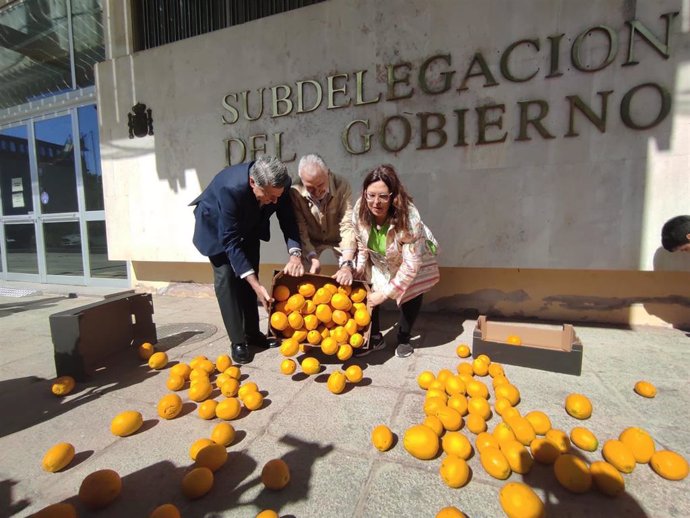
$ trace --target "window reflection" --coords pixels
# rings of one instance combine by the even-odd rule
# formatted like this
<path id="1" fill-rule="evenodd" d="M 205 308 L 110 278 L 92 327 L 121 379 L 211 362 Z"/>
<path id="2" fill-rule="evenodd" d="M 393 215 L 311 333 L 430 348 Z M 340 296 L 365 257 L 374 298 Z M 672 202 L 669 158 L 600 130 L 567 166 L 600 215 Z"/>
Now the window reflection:
<path id="1" fill-rule="evenodd" d="M 62 275 L 83 276 L 83 267 L 81 237 L 78 222 L 61 222 L 59 223 L 45 223 L 43 227 L 46 255 L 46 264 L 47 274 L 52 275 Z"/>
<path id="2" fill-rule="evenodd" d="M 127 279 L 126 261 L 112 261 L 108 260 L 108 251 L 107 246 L 105 221 L 88 221 L 87 228 L 89 244 L 90 271 L 91 277 Z"/>
<path id="3" fill-rule="evenodd" d="M 38 274 L 38 267 L 36 241 L 35 229 L 33 224 L 5 224 L 5 241 L 8 272 L 15 273 Z"/>
<path id="4" fill-rule="evenodd" d="M 26 215 L 33 210 L 29 157 L 27 150 L 27 129 L 25 125 L 0 131 L 0 192 L 2 200 L 3 215 Z"/>
<path id="5" fill-rule="evenodd" d="M 86 210 L 104 210 L 101 166 L 100 155 L 98 125 L 97 113 L 95 104 L 78 108 L 78 119 L 80 138 L 82 175 L 83 181 Z"/>
<path id="6" fill-rule="evenodd" d="M 38 159 L 38 173 L 39 195 L 42 213 L 78 212 L 72 128 L 70 116 L 63 116 L 35 123 L 36 144 Z M 53 157 L 49 156 L 48 149 L 53 150 Z"/>

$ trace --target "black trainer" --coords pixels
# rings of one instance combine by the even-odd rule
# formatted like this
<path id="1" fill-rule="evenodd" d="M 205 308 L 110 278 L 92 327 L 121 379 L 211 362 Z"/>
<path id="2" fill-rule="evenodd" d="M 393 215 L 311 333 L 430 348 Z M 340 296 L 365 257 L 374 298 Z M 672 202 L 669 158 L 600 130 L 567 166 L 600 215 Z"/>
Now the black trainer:
<path id="1" fill-rule="evenodd" d="M 250 346 L 254 346 L 259 348 L 264 349 L 279 347 L 280 344 L 278 340 L 272 337 L 268 337 L 262 333 L 259 333 L 255 335 L 249 335 L 245 336 L 246 341 Z"/>
<path id="2" fill-rule="evenodd" d="M 369 342 L 369 348 L 364 348 L 356 349 L 353 355 L 356 357 L 362 357 L 367 355 L 371 353 L 386 348 L 386 343 L 384 337 L 380 334 L 378 335 L 371 335 Z"/>
<path id="3" fill-rule="evenodd" d="M 231 344 L 231 357 L 233 361 L 238 364 L 245 364 L 251 362 L 251 356 L 248 349 L 247 345 L 243 343 Z"/>

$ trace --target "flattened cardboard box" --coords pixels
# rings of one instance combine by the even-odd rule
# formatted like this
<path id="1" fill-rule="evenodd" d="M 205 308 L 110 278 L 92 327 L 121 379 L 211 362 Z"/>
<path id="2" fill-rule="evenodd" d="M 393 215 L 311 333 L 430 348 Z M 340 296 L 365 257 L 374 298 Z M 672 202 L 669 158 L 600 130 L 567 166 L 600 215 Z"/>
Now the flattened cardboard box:
<path id="1" fill-rule="evenodd" d="M 498 322 L 490 322 L 483 314 L 478 319 L 473 335 L 473 357 L 484 354 L 490 357 L 491 361 L 549 371 L 575 375 L 581 375 L 583 348 L 581 342 L 575 333 L 572 325 L 552 326 Z M 522 344 L 518 345 L 507 344 L 507 338 L 512 335 L 520 337 Z"/>
<path id="2" fill-rule="evenodd" d="M 337 285 L 337 283 L 332 277 L 323 275 L 307 273 L 300 277 L 293 277 L 285 274 L 281 271 L 275 271 L 273 279 L 270 294 L 274 292 L 276 286 L 283 285 L 287 287 L 291 294 L 297 293 L 297 286 L 302 283 L 309 282 L 313 284 L 317 290 L 328 283 Z M 267 326 L 267 334 L 281 340 L 286 337 L 281 332 L 274 329 L 270 323 L 270 318 L 274 311 L 275 302 L 269 308 L 269 316 Z M 370 286 L 366 282 L 353 280 L 352 287 L 354 289 L 360 287 L 366 289 L 367 295 L 363 302 L 367 304 L 367 310 L 371 315 L 372 309 L 369 305 Z M 369 342 L 371 331 L 371 324 L 359 331 L 362 335 L 364 340 L 362 347 L 366 347 Z M 318 345 L 314 346 L 305 341 L 302 343 L 311 347 L 319 347 Z"/>

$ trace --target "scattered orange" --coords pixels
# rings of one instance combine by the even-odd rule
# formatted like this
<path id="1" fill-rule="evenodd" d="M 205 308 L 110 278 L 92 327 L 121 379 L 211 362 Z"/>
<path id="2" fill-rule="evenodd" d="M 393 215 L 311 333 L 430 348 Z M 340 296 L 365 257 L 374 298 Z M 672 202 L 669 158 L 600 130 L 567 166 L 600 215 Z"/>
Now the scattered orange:
<path id="1" fill-rule="evenodd" d="M 235 438 L 236 433 L 234 428 L 230 423 L 223 422 L 216 425 L 213 429 L 211 435 L 211 440 L 216 443 L 226 447 L 232 444 Z"/>
<path id="2" fill-rule="evenodd" d="M 592 432 L 586 428 L 582 427 L 574 427 L 570 433 L 570 441 L 579 448 L 583 450 L 592 452 L 598 450 L 598 440 Z"/>
<path id="3" fill-rule="evenodd" d="M 466 358 L 470 356 L 471 352 L 469 346 L 466 344 L 461 344 L 457 346 L 456 351 L 457 356 L 461 358 Z"/>
<path id="4" fill-rule="evenodd" d="M 561 453 L 567 453 L 570 449 L 571 444 L 567 434 L 563 431 L 558 429 L 552 428 L 546 433 L 545 437 L 553 442 L 558 448 Z"/>
<path id="5" fill-rule="evenodd" d="M 312 330 L 308 332 L 307 338 L 307 342 L 312 345 L 317 345 L 321 342 L 322 338 L 321 334 L 316 330 Z"/>
<path id="6" fill-rule="evenodd" d="M 529 444 L 533 458 L 538 462 L 544 464 L 553 464 L 561 453 L 559 447 L 552 441 L 546 438 L 536 438 Z"/>
<path id="7" fill-rule="evenodd" d="M 380 451 L 384 452 L 391 448 L 394 438 L 392 433 L 390 429 L 385 425 L 378 425 L 372 430 L 371 437 L 372 444 Z"/>
<path id="8" fill-rule="evenodd" d="M 188 364 L 184 363 L 178 363 L 171 367 L 170 372 L 170 376 L 176 375 L 181 377 L 185 380 L 188 380 L 192 369 Z"/>
<path id="9" fill-rule="evenodd" d="M 436 515 L 435 518 L 466 518 L 466 515 L 460 511 L 460 510 L 453 506 L 451 506 L 442 508 Z"/>
<path id="10" fill-rule="evenodd" d="M 192 401 L 199 402 L 206 400 L 211 394 L 213 390 L 213 388 L 209 381 L 204 382 L 193 383 L 190 387 L 188 391 L 188 396 Z"/>
<path id="11" fill-rule="evenodd" d="M 499 385 L 494 388 L 496 398 L 504 398 L 508 400 L 513 407 L 517 405 L 520 401 L 520 392 L 513 384 L 509 383 L 504 383 Z"/>
<path id="12" fill-rule="evenodd" d="M 661 450 L 655 452 L 650 460 L 650 465 L 655 472 L 664 478 L 671 480 L 682 480 L 687 477 L 689 470 L 688 462 L 680 455 L 675 452 L 668 450 Z"/>
<path id="13" fill-rule="evenodd" d="M 366 309 L 357 309 L 354 314 L 353 318 L 358 325 L 364 327 L 368 325 L 371 321 L 371 317 L 369 313 Z"/>
<path id="14" fill-rule="evenodd" d="M 184 387 L 185 381 L 181 376 L 173 375 L 171 374 L 166 382 L 166 387 L 170 390 L 176 391 L 180 390 Z"/>
<path id="15" fill-rule="evenodd" d="M 636 465 L 636 461 L 632 451 L 626 444 L 619 440 L 612 439 L 605 442 L 602 448 L 602 454 L 605 460 L 611 464 L 617 469 L 623 473 L 631 473 L 634 469 Z"/>
<path id="16" fill-rule="evenodd" d="M 63 502 L 61 503 L 53 504 L 46 507 L 31 515 L 32 518 L 77 518 L 77 513 L 75 507 L 70 503 Z"/>
<path id="17" fill-rule="evenodd" d="M 287 316 L 284 312 L 276 311 L 271 315 L 270 320 L 271 326 L 275 329 L 279 331 L 285 330 L 288 326 L 288 321 Z"/>
<path id="18" fill-rule="evenodd" d="M 182 401 L 179 395 L 175 394 L 168 394 L 160 399 L 157 406 L 157 412 L 160 417 L 167 420 L 174 419 L 182 411 Z"/>
<path id="19" fill-rule="evenodd" d="M 146 342 L 139 345 L 138 350 L 138 355 L 142 360 L 147 361 L 155 351 L 154 347 L 150 342 Z"/>
<path id="20" fill-rule="evenodd" d="M 508 518 L 544 518 L 545 514 L 545 507 L 543 502 L 531 488 L 525 484 L 520 482 L 511 482 L 504 485 L 499 492 L 499 500 L 502 508 Z"/>
<path id="21" fill-rule="evenodd" d="M 294 360 L 290 359 L 286 359 L 282 361 L 280 365 L 280 369 L 282 373 L 288 375 L 292 375 L 296 370 L 296 363 Z"/>
<path id="22" fill-rule="evenodd" d="M 469 431 L 475 434 L 478 434 L 487 430 L 486 422 L 480 415 L 476 414 L 469 414 L 466 419 L 466 426 Z"/>
<path id="23" fill-rule="evenodd" d="M 320 371 L 321 367 L 320 362 L 316 358 L 312 357 L 308 357 L 303 359 L 301 363 L 301 367 L 303 372 L 308 375 L 312 375 L 316 374 Z"/>
<path id="24" fill-rule="evenodd" d="M 525 446 L 516 440 L 510 440 L 502 442 L 499 448 L 504 455 L 512 471 L 521 474 L 525 474 L 529 472 L 532 467 L 534 460 Z"/>
<path id="25" fill-rule="evenodd" d="M 583 420 L 589 418 L 592 413 L 592 405 L 589 399 L 585 396 L 581 394 L 570 394 L 566 398 L 565 405 L 566 412 L 573 417 Z"/>
<path id="26" fill-rule="evenodd" d="M 229 378 L 220 386 L 221 394 L 227 398 L 236 396 L 238 392 L 239 388 L 239 382 L 236 378 Z"/>
<path id="27" fill-rule="evenodd" d="M 210 420 L 216 418 L 216 412 L 215 412 L 218 402 L 212 399 L 208 399 L 198 406 L 198 413 L 201 418 L 206 420 Z"/>
<path id="28" fill-rule="evenodd" d="M 413 456 L 422 460 L 429 460 L 437 455 L 439 447 L 439 438 L 431 428 L 421 424 L 412 426 L 406 430 L 403 439 L 403 447 Z"/>
<path id="29" fill-rule="evenodd" d="M 321 343 L 321 349 L 324 354 L 329 355 L 333 355 L 337 353 L 339 345 L 335 338 L 330 336 L 323 339 Z"/>
<path id="30" fill-rule="evenodd" d="M 202 438 L 195 441 L 190 448 L 189 454 L 191 459 L 195 461 L 199 451 L 205 447 L 214 443 L 214 441 L 208 438 Z"/>
<path id="31" fill-rule="evenodd" d="M 612 465 L 604 461 L 595 461 L 590 466 L 590 470 L 594 485 L 603 493 L 610 496 L 617 496 L 625 490 L 625 482 L 623 477 L 619 471 Z"/>
<path id="32" fill-rule="evenodd" d="M 214 442 L 202 448 L 198 452 L 195 461 L 196 467 L 205 467 L 214 472 L 224 465 L 228 458 L 228 454 L 225 446 Z"/>
<path id="33" fill-rule="evenodd" d="M 241 401 L 244 401 L 244 399 L 248 394 L 252 392 L 256 392 L 259 390 L 258 385 L 254 382 L 247 382 L 242 384 L 238 390 L 238 396 Z"/>
<path id="34" fill-rule="evenodd" d="M 164 352 L 156 352 L 152 354 L 148 360 L 148 364 L 151 369 L 159 370 L 164 368 L 168 362 L 168 355 Z"/>
<path id="35" fill-rule="evenodd" d="M 469 467 L 464 459 L 456 456 L 449 455 L 444 457 L 439 470 L 440 475 L 443 481 L 451 488 L 459 488 L 463 486 L 468 482 L 470 473 Z"/>
<path id="36" fill-rule="evenodd" d="M 202 497 L 210 491 L 213 485 L 214 479 L 213 473 L 209 468 L 203 467 L 198 467 L 193 469 L 185 475 L 182 481 L 182 492 L 188 499 L 197 499 Z"/>
<path id="37" fill-rule="evenodd" d="M 562 454 L 556 460 L 554 464 L 554 473 L 559 483 L 568 490 L 575 493 L 583 493 L 589 490 L 592 484 L 592 477 L 589 467 L 585 461 L 574 455 L 570 454 Z"/>
<path id="38" fill-rule="evenodd" d="M 535 432 L 530 422 L 526 418 L 519 416 L 504 418 L 504 421 L 508 424 L 515 435 L 516 439 L 524 445 L 527 446 L 536 438 Z"/>
<path id="39" fill-rule="evenodd" d="M 255 518 L 279 518 L 279 516 L 275 511 L 267 509 L 268 510 L 263 510 L 258 514 L 257 514 Z"/>
<path id="40" fill-rule="evenodd" d="M 345 370 L 345 374 L 347 381 L 352 383 L 356 383 L 360 382 L 363 378 L 363 371 L 359 365 L 351 365 Z"/>
<path id="41" fill-rule="evenodd" d="M 62 442 L 54 445 L 46 452 L 42 460 L 42 466 L 43 470 L 53 473 L 59 471 L 68 465 L 73 459 L 75 455 L 75 450 L 73 444 Z"/>
<path id="42" fill-rule="evenodd" d="M 345 374 L 341 371 L 333 371 L 329 376 L 327 382 L 327 386 L 330 391 L 335 394 L 341 394 L 345 388 L 346 384 L 346 379 Z"/>
<path id="43" fill-rule="evenodd" d="M 648 432 L 640 428 L 634 427 L 630 427 L 622 431 L 618 439 L 630 449 L 637 463 L 648 463 L 655 452 L 655 444 Z"/>
<path id="44" fill-rule="evenodd" d="M 446 430 L 451 431 L 455 431 L 460 429 L 463 425 L 463 418 L 458 411 L 454 409 L 447 406 L 443 406 L 437 410 L 435 415 L 439 418 L 443 425 Z"/>
<path id="45" fill-rule="evenodd" d="M 177 507 L 172 504 L 163 504 L 154 509 L 148 518 L 181 518 L 181 515 Z"/>
<path id="46" fill-rule="evenodd" d="M 499 443 L 495 437 L 491 433 L 487 432 L 480 432 L 475 439 L 475 444 L 476 448 L 480 453 L 485 448 L 491 446 L 499 448 Z"/>
<path id="47" fill-rule="evenodd" d="M 509 463 L 504 454 L 496 447 L 488 446 L 480 454 L 480 460 L 482 466 L 488 474 L 500 480 L 504 480 L 510 476 L 511 470 Z"/>
<path id="48" fill-rule="evenodd" d="M 442 442 L 442 450 L 448 455 L 454 455 L 466 460 L 471 456 L 473 449 L 471 443 L 467 437 L 467 436 L 460 432 L 455 432 L 451 431 L 443 435 Z"/>
<path id="49" fill-rule="evenodd" d="M 248 410 L 253 411 L 259 410 L 263 405 L 264 398 L 260 391 L 249 392 L 249 393 L 245 395 L 244 399 L 242 400 L 244 405 Z"/>
<path id="50" fill-rule="evenodd" d="M 360 333 L 356 332 L 350 336 L 349 343 L 353 348 L 357 348 L 361 347 L 364 343 L 364 339 L 362 335 Z"/>
<path id="51" fill-rule="evenodd" d="M 226 420 L 232 420 L 238 417 L 241 411 L 240 401 L 234 397 L 230 397 L 220 402 L 216 407 L 216 416 L 221 419 Z"/>
<path id="52" fill-rule="evenodd" d="M 115 416 L 111 422 L 111 431 L 115 436 L 125 437 L 134 433 L 143 425 L 143 418 L 140 412 L 134 411 L 124 411 Z"/>
<path id="53" fill-rule="evenodd" d="M 545 435 L 552 426 L 549 418 L 544 412 L 540 411 L 531 411 L 526 414 L 525 418 L 529 421 L 537 435 Z"/>
<path id="54" fill-rule="evenodd" d="M 485 421 L 490 419 L 491 415 L 491 408 L 487 400 L 481 397 L 471 397 L 468 401 L 468 412 L 471 414 L 476 414 L 482 417 Z"/>
<path id="55" fill-rule="evenodd" d="M 110 469 L 103 469 L 94 472 L 85 477 L 80 486 L 78 494 L 79 499 L 89 510 L 96 510 L 104 508 L 111 504 L 120 494 L 122 487 L 122 482 L 118 473 Z"/>
<path id="56" fill-rule="evenodd" d="M 289 467 L 285 461 L 281 459 L 274 459 L 267 462 L 262 469 L 261 478 L 262 483 L 269 489 L 276 490 L 281 490 L 290 482 L 290 471 Z"/>
<path id="57" fill-rule="evenodd" d="M 644 397 L 649 398 L 653 398 L 656 396 L 657 390 L 655 386 L 651 383 L 646 381 L 638 381 L 634 387 L 634 391 L 638 394 Z"/>

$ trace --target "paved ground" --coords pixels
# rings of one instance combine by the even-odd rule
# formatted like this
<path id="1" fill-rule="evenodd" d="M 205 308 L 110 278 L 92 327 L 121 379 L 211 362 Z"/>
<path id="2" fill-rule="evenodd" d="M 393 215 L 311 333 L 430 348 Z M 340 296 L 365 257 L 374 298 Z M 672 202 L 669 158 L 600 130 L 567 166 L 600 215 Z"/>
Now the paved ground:
<path id="1" fill-rule="evenodd" d="M 73 298 L 51 292 L 20 298 L 0 297 L 1 348 L 0 375 L 0 516 L 28 516 L 46 505 L 62 501 L 74 502 L 81 517 L 145 517 L 159 504 L 172 501 L 186 517 L 254 517 L 261 509 L 274 508 L 281 517 L 434 517 L 440 508 L 454 504 L 472 518 L 502 516 L 497 493 L 504 483 L 485 474 L 477 455 L 471 458 L 472 481 L 462 489 L 449 489 L 437 474 L 442 458 L 426 461 L 415 460 L 402 447 L 401 438 L 406 428 L 423 420 L 423 393 L 416 385 L 416 375 L 423 370 L 454 369 L 459 362 L 454 349 L 461 342 L 470 343 L 474 322 L 452 314 L 422 314 L 415 354 L 406 360 L 394 357 L 392 347 L 358 361 L 364 369 L 366 379 L 337 396 L 326 390 L 326 376 L 280 375 L 278 367 L 282 358 L 277 350 L 259 351 L 254 362 L 242 368 L 243 379 L 255 381 L 266 396 L 264 409 L 242 415 L 232 423 L 238 432 L 226 465 L 216 473 L 214 489 L 201 500 L 189 502 L 180 493 L 180 481 L 191 464 L 187 451 L 194 440 L 208 436 L 216 422 L 199 419 L 194 402 L 186 402 L 183 415 L 172 421 L 160 420 L 156 413 L 156 403 L 166 392 L 167 371 L 152 371 L 139 362 L 134 351 L 123 351 L 89 382 L 79 384 L 73 394 L 60 400 L 50 394 L 50 380 L 55 376 L 48 316 L 53 313 L 100 300 L 93 292 Z M 583 374 L 580 378 L 505 365 L 506 374 L 522 392 L 521 413 L 538 408 L 548 413 L 555 427 L 567 430 L 581 424 L 563 411 L 563 400 L 569 392 L 582 392 L 592 399 L 595 413 L 585 424 L 603 441 L 617 436 L 626 426 L 640 426 L 652 433 L 658 448 L 673 449 L 690 460 L 689 410 L 690 406 L 689 337 L 682 331 L 664 328 L 624 329 L 576 326 L 584 346 Z M 551 467 L 536 465 L 524 479 L 545 500 L 549 517 L 690 517 L 690 478 L 675 483 L 658 477 L 647 465 L 640 465 L 626 478 L 626 493 L 615 499 L 602 496 L 593 490 L 581 496 L 566 492 L 554 479 Z M 212 359 L 230 350 L 214 299 L 154 296 L 154 304 L 160 347 L 166 350 L 173 364 L 203 354 Z M 74 498 L 85 475 L 102 468 L 114 469 L 123 477 L 122 495 L 110 508 L 91 514 Z M 264 490 L 259 478 L 264 462 L 280 456 L 290 465 L 293 480 L 281 493 Z M 73 443 L 77 452 L 74 463 L 58 474 L 41 471 L 41 457 L 52 444 L 62 441 Z M 112 436 L 108 426 L 113 416 L 126 408 L 141 411 L 146 422 L 139 432 L 125 439 Z M 370 443 L 371 428 L 379 424 L 388 424 L 400 439 L 390 451 L 380 454 Z M 656 399 L 642 399 L 631 390 L 638 379 L 651 380 L 660 390 Z M 601 449 L 593 454 L 578 452 L 587 460 L 601 459 Z M 338 363 L 325 364 L 327 373 L 342 366 Z M 496 416 L 489 422 L 490 430 L 499 422 Z M 510 481 L 524 478 L 513 474 Z"/>

